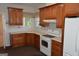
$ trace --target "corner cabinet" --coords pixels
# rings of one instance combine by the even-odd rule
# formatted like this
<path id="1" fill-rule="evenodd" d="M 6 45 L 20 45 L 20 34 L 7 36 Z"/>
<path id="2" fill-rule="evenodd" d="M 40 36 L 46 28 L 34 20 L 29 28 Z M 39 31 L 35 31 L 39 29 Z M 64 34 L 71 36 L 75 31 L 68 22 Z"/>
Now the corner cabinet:
<path id="1" fill-rule="evenodd" d="M 59 28 L 63 28 L 64 24 L 64 19 L 65 15 L 64 11 L 65 9 L 64 4 L 59 4 L 58 6 L 57 4 L 56 16 L 56 27 Z"/>
<path id="2" fill-rule="evenodd" d="M 8 7 L 8 10 L 9 22 L 10 25 L 23 25 L 23 9 L 16 8 Z"/>
<path id="3" fill-rule="evenodd" d="M 33 46 L 34 44 L 34 34 L 32 33 L 25 33 L 25 42 L 26 46 Z"/>
<path id="4" fill-rule="evenodd" d="M 34 34 L 34 47 L 39 50 L 40 50 L 40 35 L 36 34 Z"/>
<path id="5" fill-rule="evenodd" d="M 50 24 L 45 22 L 42 20 L 46 20 L 46 19 L 48 20 L 53 19 L 51 20 L 55 19 L 54 20 L 56 19 L 56 27 L 58 28 L 62 28 L 63 27 L 64 19 L 64 7 L 65 9 L 64 4 L 55 4 L 53 5 L 44 7 L 39 9 L 40 22 L 41 25 L 48 26 Z"/>

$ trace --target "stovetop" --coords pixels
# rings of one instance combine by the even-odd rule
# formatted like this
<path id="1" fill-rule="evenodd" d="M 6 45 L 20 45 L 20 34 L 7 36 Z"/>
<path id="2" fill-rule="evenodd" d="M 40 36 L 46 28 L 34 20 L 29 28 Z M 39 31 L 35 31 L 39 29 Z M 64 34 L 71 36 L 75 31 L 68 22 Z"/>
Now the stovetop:
<path id="1" fill-rule="evenodd" d="M 52 38 L 56 37 L 56 36 L 45 34 L 47 35 L 42 35 L 46 37 Z"/>

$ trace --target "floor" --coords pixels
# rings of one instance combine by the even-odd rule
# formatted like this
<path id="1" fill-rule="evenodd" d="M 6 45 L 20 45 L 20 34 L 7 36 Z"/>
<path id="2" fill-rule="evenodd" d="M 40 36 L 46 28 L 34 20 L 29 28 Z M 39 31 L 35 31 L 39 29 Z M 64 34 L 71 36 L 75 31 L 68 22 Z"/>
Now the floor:
<path id="1" fill-rule="evenodd" d="M 19 47 L 17 48 L 12 48 L 8 49 L 5 51 L 1 51 L 0 53 L 8 53 L 8 56 L 46 56 L 38 50 L 33 47 Z"/>

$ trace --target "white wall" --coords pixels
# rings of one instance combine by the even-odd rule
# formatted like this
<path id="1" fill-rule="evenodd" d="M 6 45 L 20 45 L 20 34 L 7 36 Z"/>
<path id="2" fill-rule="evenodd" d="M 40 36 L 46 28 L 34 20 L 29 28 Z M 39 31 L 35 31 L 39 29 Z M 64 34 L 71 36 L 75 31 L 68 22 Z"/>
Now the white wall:
<path id="1" fill-rule="evenodd" d="M 8 7 L 13 7 L 18 8 L 22 8 L 24 12 L 27 12 L 34 13 L 34 8 L 32 7 L 30 7 L 26 5 L 15 4 L 9 3 L 4 4 L 6 3 L 1 3 L 4 5 Z"/>
<path id="2" fill-rule="evenodd" d="M 6 46 L 10 46 L 10 42 L 8 32 L 8 24 L 6 24 L 6 21 L 8 21 L 8 15 L 7 11 L 8 11 L 6 7 L 3 5 L 1 5 L 2 13 L 1 11 L 3 18 L 3 22 L 4 34 L 4 48 Z"/>

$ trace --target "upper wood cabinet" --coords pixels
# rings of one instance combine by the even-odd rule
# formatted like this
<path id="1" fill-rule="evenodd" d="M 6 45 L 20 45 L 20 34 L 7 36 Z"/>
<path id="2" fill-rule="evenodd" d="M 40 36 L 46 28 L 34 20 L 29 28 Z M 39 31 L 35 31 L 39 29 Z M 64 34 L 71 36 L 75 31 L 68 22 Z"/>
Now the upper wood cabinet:
<path id="1" fill-rule="evenodd" d="M 50 6 L 49 6 L 42 8 L 38 9 L 40 10 L 39 14 L 40 12 L 40 18 L 41 20 L 48 19 L 52 19 L 56 18 L 56 6 L 52 6 L 54 5 Z"/>
<path id="2" fill-rule="evenodd" d="M 65 12 L 63 11 L 65 11 L 64 7 L 65 9 L 64 4 L 59 4 L 58 6 L 57 4 L 56 16 L 56 27 L 59 28 L 63 28 L 64 24 L 64 22 Z"/>
<path id="3" fill-rule="evenodd" d="M 46 14 L 46 9 L 45 8 L 41 8 L 39 11 L 40 22 L 39 26 L 40 25 L 44 27 L 50 25 L 47 23 L 42 21 L 46 18 L 45 12 Z"/>
<path id="4" fill-rule="evenodd" d="M 40 24 L 42 26 L 48 26 L 50 24 L 45 22 L 42 20 L 49 20 L 47 19 L 51 20 L 49 19 L 55 19 L 56 17 L 56 7 L 54 6 L 49 6 L 41 8 L 39 10 Z"/>
<path id="5" fill-rule="evenodd" d="M 22 25 L 23 23 L 23 9 L 21 9 L 9 7 L 8 9 L 9 19 L 9 24 L 12 25 Z"/>
<path id="6" fill-rule="evenodd" d="M 56 27 L 58 28 L 62 28 L 63 27 L 64 19 L 64 4 L 57 4 L 49 6 L 42 8 L 40 8 L 40 13 L 39 11 L 40 15 L 40 23 L 44 25 L 48 26 L 49 23 L 46 23 L 42 20 L 47 20 L 45 19 L 50 20 L 50 19 L 54 20 L 52 19 L 56 20 Z"/>
<path id="7" fill-rule="evenodd" d="M 65 6 L 65 16 L 79 16 L 79 3 L 66 3 Z"/>

